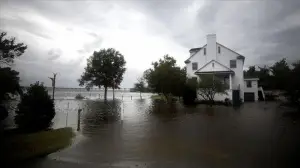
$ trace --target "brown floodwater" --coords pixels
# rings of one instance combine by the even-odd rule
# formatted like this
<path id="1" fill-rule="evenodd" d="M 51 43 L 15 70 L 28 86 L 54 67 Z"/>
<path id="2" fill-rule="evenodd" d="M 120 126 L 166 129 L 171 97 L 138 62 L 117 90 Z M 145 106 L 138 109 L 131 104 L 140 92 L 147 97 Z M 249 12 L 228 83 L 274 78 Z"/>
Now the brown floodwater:
<path id="1" fill-rule="evenodd" d="M 69 147 L 59 152 L 51 154 L 45 159 L 40 160 L 37 167 L 131 167 L 188 167 L 210 167 L 244 167 L 299 167 L 299 139 L 300 121 L 285 114 L 284 108 L 279 108 L 277 103 L 245 103 L 239 108 L 235 109 L 231 107 L 219 106 L 210 107 L 203 105 L 188 107 L 184 106 L 179 103 L 168 104 L 149 99 L 137 100 L 126 99 L 106 103 L 98 100 L 60 100 L 56 101 L 56 108 L 57 114 L 54 120 L 54 128 L 69 126 L 77 129 L 77 110 L 82 108 L 80 131 L 78 131 L 73 144 Z"/>

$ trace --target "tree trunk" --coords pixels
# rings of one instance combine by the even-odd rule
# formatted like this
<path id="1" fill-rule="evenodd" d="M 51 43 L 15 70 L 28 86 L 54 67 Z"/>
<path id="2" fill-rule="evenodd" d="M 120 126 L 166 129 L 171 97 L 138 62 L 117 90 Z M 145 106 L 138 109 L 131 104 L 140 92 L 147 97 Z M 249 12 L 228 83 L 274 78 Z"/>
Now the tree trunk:
<path id="1" fill-rule="evenodd" d="M 54 101 L 55 88 L 55 86 L 53 86 L 53 87 L 52 100 Z"/>
<path id="2" fill-rule="evenodd" d="M 105 86 L 104 89 L 105 89 L 104 92 L 104 100 L 107 101 L 107 86 Z"/>
<path id="3" fill-rule="evenodd" d="M 115 98 L 114 87 L 113 88 L 113 100 L 115 100 Z"/>

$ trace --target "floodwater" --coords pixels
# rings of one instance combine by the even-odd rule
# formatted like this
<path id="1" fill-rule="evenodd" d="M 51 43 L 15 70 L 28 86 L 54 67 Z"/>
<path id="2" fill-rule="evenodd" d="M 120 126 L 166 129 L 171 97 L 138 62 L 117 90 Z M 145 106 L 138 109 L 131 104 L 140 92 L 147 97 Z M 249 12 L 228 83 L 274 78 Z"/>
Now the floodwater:
<path id="1" fill-rule="evenodd" d="M 209 107 L 202 105 L 186 107 L 179 103 L 167 104 L 149 99 L 126 99 L 105 103 L 101 100 L 56 100 L 56 114 L 53 127 L 57 128 L 68 126 L 77 129 L 77 110 L 82 109 L 80 128 L 71 146 L 59 152 L 52 154 L 36 163 L 35 167 L 135 167 L 190 168 L 195 167 L 199 168 L 226 167 L 231 168 L 236 167 L 240 168 L 265 167 L 299 167 L 300 156 L 299 151 L 299 135 L 300 121 L 286 116 L 283 109 L 278 107 L 277 103 L 245 103 L 241 108 L 235 109 L 231 107 L 219 106 Z"/>

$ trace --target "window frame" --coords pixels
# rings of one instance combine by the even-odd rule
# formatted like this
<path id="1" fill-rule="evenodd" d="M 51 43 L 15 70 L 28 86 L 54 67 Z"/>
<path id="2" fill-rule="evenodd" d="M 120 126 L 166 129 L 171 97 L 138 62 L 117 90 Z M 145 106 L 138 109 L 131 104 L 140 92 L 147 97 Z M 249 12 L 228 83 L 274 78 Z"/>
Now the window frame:
<path id="1" fill-rule="evenodd" d="M 252 88 L 252 82 L 253 81 L 249 80 L 247 81 L 246 82 L 246 87 L 248 88 Z"/>
<path id="2" fill-rule="evenodd" d="M 237 60 L 231 60 L 230 61 L 230 68 L 236 68 L 237 66 Z M 236 63 L 232 64 L 233 61 L 234 61 Z M 234 65 L 236 66 L 231 66 Z"/>
<path id="3" fill-rule="evenodd" d="M 198 62 L 193 62 L 192 65 L 192 70 L 198 70 Z M 195 69 L 194 66 L 194 65 L 196 65 Z"/>

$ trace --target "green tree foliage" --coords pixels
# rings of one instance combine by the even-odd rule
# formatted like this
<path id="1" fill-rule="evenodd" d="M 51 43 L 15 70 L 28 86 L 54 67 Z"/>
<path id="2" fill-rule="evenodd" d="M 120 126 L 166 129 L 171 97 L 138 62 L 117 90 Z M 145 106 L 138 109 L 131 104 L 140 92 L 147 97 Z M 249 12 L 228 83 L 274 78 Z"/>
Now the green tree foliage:
<path id="1" fill-rule="evenodd" d="M 25 51 L 27 48 L 27 46 L 22 43 L 17 43 L 15 37 L 7 38 L 7 33 L 5 32 L 1 32 L 0 35 L 0 62 L 6 64 L 13 63 L 14 58 L 17 57 L 21 56 Z"/>
<path id="2" fill-rule="evenodd" d="M 144 83 L 144 78 L 139 78 L 137 83 L 134 84 L 134 89 L 135 91 L 139 91 L 140 93 L 140 98 L 142 98 L 141 93 L 146 91 L 145 82 Z"/>
<path id="3" fill-rule="evenodd" d="M 226 91 L 226 90 L 228 87 L 228 85 L 221 80 L 216 76 L 212 74 L 208 74 L 206 75 L 201 75 L 200 78 L 201 79 L 199 83 L 198 84 L 198 92 L 197 92 L 203 99 L 209 101 L 212 105 L 214 102 L 214 98 L 217 93 L 220 94 L 227 94 Z"/>
<path id="4" fill-rule="evenodd" d="M 125 66 L 126 63 L 123 55 L 118 51 L 112 48 L 108 48 L 110 49 L 102 49 L 98 52 L 95 51 L 91 57 L 87 60 L 87 65 L 84 72 L 83 73 L 78 81 L 79 81 L 79 85 L 81 86 L 85 85 L 88 90 L 90 88 L 94 86 L 100 87 L 98 88 L 104 87 L 105 90 L 104 99 L 107 100 L 107 88 L 110 87 L 114 89 L 114 88 L 118 88 L 123 79 L 123 73 L 124 75 L 126 69 Z"/>
<path id="5" fill-rule="evenodd" d="M 19 84 L 19 79 L 18 74 L 20 74 L 16 71 L 12 70 L 13 69 L 6 67 L 8 68 L 0 68 L 0 78 L 2 82 L 0 82 L 0 105 L 3 101 L 11 99 L 10 98 L 10 94 L 14 95 L 15 94 L 22 94 L 22 90 Z"/>
<path id="6" fill-rule="evenodd" d="M 19 84 L 19 73 L 9 68 L 11 62 L 12 63 L 13 63 L 13 59 L 23 54 L 27 48 L 27 46 L 22 43 L 17 43 L 15 38 L 14 37 L 8 38 L 6 32 L 0 32 L 0 84 L 0 116 L 0 121 L 6 118 L 8 115 L 7 109 L 6 109 L 2 106 L 1 105 L 5 100 L 9 100 L 10 99 L 10 95 L 17 94 L 17 93 L 21 94 L 22 92 L 21 88 Z"/>
<path id="7" fill-rule="evenodd" d="M 282 59 L 274 64 L 274 65 L 270 67 L 270 69 L 272 73 L 272 81 L 271 81 L 274 85 L 274 87 L 275 89 L 284 90 L 287 86 L 288 81 L 291 70 L 289 67 L 288 62 L 287 64 L 286 59 Z"/>
<path id="8" fill-rule="evenodd" d="M 182 96 L 183 92 L 183 90 L 186 80 L 186 71 L 184 67 L 183 69 L 176 65 L 176 60 L 172 57 L 168 55 L 165 55 L 164 57 L 157 62 L 152 63 L 153 67 L 149 69 L 144 72 L 144 77 L 146 80 L 151 91 L 155 93 L 160 93 L 167 97 L 171 95 L 178 96 Z"/>
<path id="9" fill-rule="evenodd" d="M 51 122 L 55 115 L 54 103 L 53 101 L 48 94 L 46 87 L 44 87 L 42 83 L 37 82 L 34 84 L 30 85 L 25 94 L 21 97 L 21 101 L 18 105 L 18 109 L 17 109 L 15 118 L 15 122 L 20 130 L 31 132 L 42 130 L 44 130 L 50 127 L 52 123 L 53 122 Z"/>
<path id="10" fill-rule="evenodd" d="M 297 107 L 300 112 L 300 60 L 296 61 L 298 62 L 293 63 L 293 67 L 291 71 L 290 70 L 290 75 L 288 75 L 289 79 L 286 83 L 285 94 L 289 101 L 291 105 Z"/>
<path id="11" fill-rule="evenodd" d="M 187 105 L 192 104 L 194 103 L 196 98 L 197 98 L 197 84 L 198 86 L 197 78 L 188 78 L 183 91 L 183 103 Z"/>

